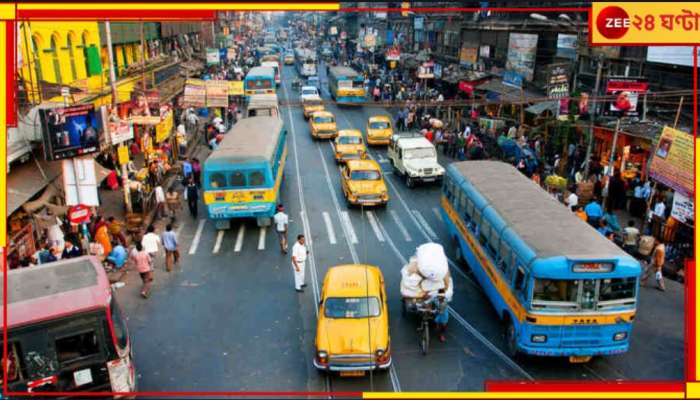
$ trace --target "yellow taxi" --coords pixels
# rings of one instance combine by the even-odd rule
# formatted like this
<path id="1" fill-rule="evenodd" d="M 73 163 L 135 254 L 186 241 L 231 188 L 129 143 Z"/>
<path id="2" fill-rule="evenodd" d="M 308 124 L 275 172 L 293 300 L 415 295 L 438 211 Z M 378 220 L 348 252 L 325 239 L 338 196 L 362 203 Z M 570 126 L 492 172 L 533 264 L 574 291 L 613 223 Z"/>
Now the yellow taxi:
<path id="1" fill-rule="evenodd" d="M 321 96 L 309 96 L 307 97 L 302 97 L 302 101 L 303 113 L 305 119 L 310 118 L 311 114 L 317 111 L 323 111 L 325 110 Z"/>
<path id="2" fill-rule="evenodd" d="M 369 370 L 386 370 L 392 363 L 391 357 L 387 302 L 383 274 L 377 266 L 358 264 L 349 264 L 331 267 L 326 274 L 322 288 L 315 344 L 316 353 L 313 362 L 315 367 L 322 371 L 338 371 L 341 376 L 349 376 L 363 375 Z"/>
<path id="3" fill-rule="evenodd" d="M 390 116 L 381 115 L 377 116 L 373 116 L 368 119 L 367 128 L 367 143 L 371 145 L 388 145 L 393 134 L 392 122 Z"/>
<path id="4" fill-rule="evenodd" d="M 367 159 L 368 160 L 347 160 L 341 171 L 341 183 L 343 192 L 349 205 L 362 205 L 366 206 L 379 205 L 386 205 L 389 199 L 388 191 L 383 176 L 380 166 L 376 161 Z"/>
<path id="5" fill-rule="evenodd" d="M 351 159 L 365 159 L 367 156 L 367 151 L 364 142 L 362 133 L 359 130 L 353 129 L 343 130 L 338 131 L 338 135 L 335 140 L 334 144 L 335 152 L 335 158 L 337 162 L 344 162 Z"/>
<path id="6" fill-rule="evenodd" d="M 311 114 L 309 120 L 311 136 L 315 139 L 320 138 L 327 138 L 334 139 L 337 135 L 336 119 L 332 113 L 327 111 L 316 111 Z"/>

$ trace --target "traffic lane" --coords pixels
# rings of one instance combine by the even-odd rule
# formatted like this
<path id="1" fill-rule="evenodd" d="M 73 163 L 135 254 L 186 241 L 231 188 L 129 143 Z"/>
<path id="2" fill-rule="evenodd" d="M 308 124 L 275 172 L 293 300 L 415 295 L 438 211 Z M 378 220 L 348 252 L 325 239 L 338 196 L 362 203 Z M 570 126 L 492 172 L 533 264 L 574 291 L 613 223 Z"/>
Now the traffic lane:
<path id="1" fill-rule="evenodd" d="M 395 355 L 396 368 L 403 390 L 442 390 L 446 387 L 459 387 L 463 390 L 482 390 L 484 379 L 522 379 L 521 374 L 498 359 L 479 341 L 453 322 L 447 335 L 451 338 L 447 344 L 434 341 L 434 348 L 444 350 L 440 360 L 431 359 L 429 363 L 438 362 L 440 366 L 449 365 L 448 372 L 434 377 L 428 382 L 415 381 L 412 366 L 419 358 L 423 357 L 418 348 L 418 338 L 416 334 L 417 323 L 415 319 L 401 317 L 400 270 L 415 249 L 415 244 L 397 244 L 398 239 L 388 232 L 384 224 L 389 222 L 389 217 L 384 216 L 396 206 L 390 201 L 385 210 L 377 209 L 371 210 L 351 209 L 352 223 L 358 226 L 366 239 L 358 243 L 358 253 L 365 256 L 370 264 L 379 266 L 383 270 L 387 292 L 392 336 L 392 348 Z M 370 215 L 374 215 L 380 235 L 371 226 Z M 330 149 L 324 158 L 327 164 L 334 163 Z M 340 187 L 340 175 L 334 175 L 332 179 L 336 187 Z M 336 193 L 339 203 L 344 198 L 339 189 Z M 480 373 L 464 372 L 480 368 Z M 404 376 L 401 372 L 409 374 Z"/>
<path id="2" fill-rule="evenodd" d="M 301 176 L 296 181 L 301 184 L 302 193 L 295 192 L 300 204 L 302 200 L 299 196 L 303 197 L 309 225 L 311 231 L 312 255 L 315 266 L 315 277 L 319 289 L 330 266 L 353 263 L 353 259 L 345 243 L 345 231 L 336 228 L 341 224 L 332 202 L 332 196 L 325 182 L 326 176 L 322 168 L 318 168 L 318 145 L 311 138 L 301 109 L 294 107 L 284 107 L 283 115 L 290 137 L 289 151 L 298 157 Z M 379 372 L 356 378 L 341 378 L 335 373 L 327 374 L 318 372 L 318 376 L 328 376 L 331 391 L 392 391 L 393 388 L 388 374 Z M 308 338 L 312 346 L 308 349 L 310 358 L 315 354 L 314 342 L 316 330 L 315 326 Z M 307 281 L 314 279 L 314 270 L 310 269 L 311 265 L 307 261 Z M 282 91 L 283 95 L 289 96 L 289 88 L 285 86 Z M 335 244 L 331 242 L 331 236 L 328 232 L 328 228 L 332 229 Z M 310 298 L 310 284 L 303 295 Z M 326 224 L 325 217 L 329 220 L 331 225 Z"/>

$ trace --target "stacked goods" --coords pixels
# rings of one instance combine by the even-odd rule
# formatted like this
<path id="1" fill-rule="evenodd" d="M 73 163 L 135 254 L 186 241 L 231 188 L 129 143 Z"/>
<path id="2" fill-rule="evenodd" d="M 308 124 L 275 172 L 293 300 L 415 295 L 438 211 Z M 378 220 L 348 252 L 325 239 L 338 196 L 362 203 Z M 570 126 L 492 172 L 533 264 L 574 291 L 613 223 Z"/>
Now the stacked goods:
<path id="1" fill-rule="evenodd" d="M 451 301 L 453 293 L 453 283 L 449 273 L 447 258 L 441 245 L 434 243 L 428 243 L 418 247 L 415 256 L 411 257 L 408 264 L 403 267 L 401 271 L 402 278 L 401 283 L 401 293 L 403 297 L 412 298 L 420 298 L 437 295 L 440 289 L 445 289 L 445 294 L 447 301 Z"/>
<path id="2" fill-rule="evenodd" d="M 587 205 L 589 203 L 593 196 L 594 187 L 594 183 L 589 181 L 580 182 L 577 187 L 578 205 L 583 206 Z"/>
<path id="3" fill-rule="evenodd" d="M 555 188 L 561 191 L 562 191 L 566 190 L 567 182 L 566 178 L 556 175 L 550 175 L 545 178 L 545 184 L 546 186 L 551 188 Z"/>

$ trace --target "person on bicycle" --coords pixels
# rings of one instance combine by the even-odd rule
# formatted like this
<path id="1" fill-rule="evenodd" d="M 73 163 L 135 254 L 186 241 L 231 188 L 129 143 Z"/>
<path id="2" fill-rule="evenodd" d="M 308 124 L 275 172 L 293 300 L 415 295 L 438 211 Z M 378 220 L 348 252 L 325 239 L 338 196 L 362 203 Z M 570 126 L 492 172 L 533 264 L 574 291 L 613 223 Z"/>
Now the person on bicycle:
<path id="1" fill-rule="evenodd" d="M 445 334 L 449 317 L 446 298 L 445 293 L 445 289 L 439 289 L 438 294 L 431 299 L 432 306 L 436 312 L 434 320 L 439 337 L 440 342 L 446 342 L 446 338 Z"/>

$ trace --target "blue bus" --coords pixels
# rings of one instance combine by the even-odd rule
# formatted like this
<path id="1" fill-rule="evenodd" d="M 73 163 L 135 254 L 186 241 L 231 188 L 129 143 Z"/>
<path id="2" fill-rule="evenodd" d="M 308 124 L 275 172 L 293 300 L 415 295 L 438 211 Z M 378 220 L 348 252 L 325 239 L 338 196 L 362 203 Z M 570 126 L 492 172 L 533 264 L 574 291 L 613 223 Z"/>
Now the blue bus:
<path id="1" fill-rule="evenodd" d="M 505 321 L 507 349 L 512 357 L 520 353 L 541 356 L 565 356 L 572 362 L 588 362 L 592 356 L 625 353 L 628 349 L 637 302 L 641 269 L 640 263 L 583 221 L 509 164 L 495 161 L 467 161 L 453 163 L 448 167 L 441 197 L 441 213 L 451 237 L 456 243 L 456 258 L 467 262 L 499 316 Z"/>
<path id="2" fill-rule="evenodd" d="M 218 229 L 229 229 L 231 219 L 246 218 L 255 218 L 259 226 L 266 226 L 270 224 L 280 197 L 280 191 L 287 154 L 287 132 L 279 116 L 258 116 L 241 119 L 229 130 L 220 144 L 203 163 L 203 196 L 209 218 L 215 221 Z"/>
<path id="3" fill-rule="evenodd" d="M 275 71 L 270 67 L 263 67 L 259 66 L 250 69 L 244 79 L 244 91 L 246 96 L 257 94 L 272 94 L 276 93 Z"/>
<path id="4" fill-rule="evenodd" d="M 353 104 L 364 103 L 366 100 L 366 94 L 364 84 L 364 79 L 363 75 L 357 72 L 352 68 L 344 66 L 336 66 L 329 69 L 328 82 L 330 92 L 333 99 L 339 104 Z"/>

